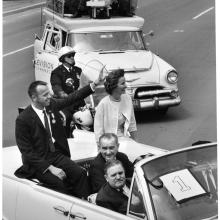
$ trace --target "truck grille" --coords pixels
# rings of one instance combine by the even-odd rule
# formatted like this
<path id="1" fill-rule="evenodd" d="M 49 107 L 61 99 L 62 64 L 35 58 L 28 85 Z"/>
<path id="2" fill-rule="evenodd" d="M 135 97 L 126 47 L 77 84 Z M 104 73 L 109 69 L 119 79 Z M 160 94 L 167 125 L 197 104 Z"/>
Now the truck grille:
<path id="1" fill-rule="evenodd" d="M 171 90 L 164 89 L 164 87 L 160 86 L 148 86 L 150 87 L 145 87 L 137 88 L 137 90 L 135 92 L 134 99 L 151 99 L 155 97 L 162 99 L 165 98 L 170 98 L 171 94 L 170 96 Z"/>

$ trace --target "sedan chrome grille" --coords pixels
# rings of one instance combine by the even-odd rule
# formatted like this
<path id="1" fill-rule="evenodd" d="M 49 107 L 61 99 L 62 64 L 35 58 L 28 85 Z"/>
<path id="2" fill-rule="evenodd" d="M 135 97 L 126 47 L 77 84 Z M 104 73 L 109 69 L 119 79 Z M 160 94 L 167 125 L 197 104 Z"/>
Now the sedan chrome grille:
<path id="1" fill-rule="evenodd" d="M 164 87 L 160 86 L 149 86 L 151 87 L 147 87 L 137 88 L 137 90 L 135 92 L 134 99 L 151 99 L 156 97 L 159 98 L 163 99 L 166 98 L 170 98 L 172 97 L 171 92 L 174 90 L 168 89 L 164 89 Z"/>

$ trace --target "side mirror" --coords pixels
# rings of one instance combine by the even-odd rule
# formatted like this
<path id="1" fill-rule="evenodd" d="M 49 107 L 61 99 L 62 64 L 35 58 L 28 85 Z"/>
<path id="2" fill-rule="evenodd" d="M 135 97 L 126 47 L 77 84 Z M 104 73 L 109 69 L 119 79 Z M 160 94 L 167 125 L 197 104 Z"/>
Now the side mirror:
<path id="1" fill-rule="evenodd" d="M 40 40 L 40 39 L 37 34 L 34 34 L 35 41 L 36 40 Z"/>
<path id="2" fill-rule="evenodd" d="M 144 38 L 149 37 L 153 37 L 154 36 L 154 32 L 155 31 L 151 30 L 147 33 L 143 33 L 143 36 Z"/>
<path id="3" fill-rule="evenodd" d="M 143 35 L 145 42 L 146 46 L 149 47 L 150 45 L 149 40 L 149 36 L 151 39 L 154 35 L 154 31 L 152 30 L 151 30 L 147 33 L 143 33 Z M 148 39 L 147 40 L 147 38 L 148 38 Z"/>
<path id="4" fill-rule="evenodd" d="M 151 30 L 146 34 L 150 37 L 153 37 L 154 36 L 154 32 L 155 31 Z"/>

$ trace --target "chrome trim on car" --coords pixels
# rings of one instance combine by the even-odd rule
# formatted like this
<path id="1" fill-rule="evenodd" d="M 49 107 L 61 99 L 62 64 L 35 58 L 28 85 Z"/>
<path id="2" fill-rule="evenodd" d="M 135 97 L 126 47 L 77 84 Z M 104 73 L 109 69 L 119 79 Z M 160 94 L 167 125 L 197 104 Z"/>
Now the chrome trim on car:
<path id="1" fill-rule="evenodd" d="M 159 94 L 169 94 L 174 90 L 168 89 L 166 90 L 157 90 L 145 91 L 137 92 L 137 97 L 140 98 L 144 96 L 161 95 Z"/>
<path id="2" fill-rule="evenodd" d="M 179 105 L 181 103 L 181 99 L 179 95 L 177 98 L 169 98 L 161 99 L 156 97 L 151 99 L 138 100 L 136 99 L 133 100 L 134 108 L 136 110 L 141 109 L 145 110 L 149 109 L 153 109 L 169 107 Z"/>

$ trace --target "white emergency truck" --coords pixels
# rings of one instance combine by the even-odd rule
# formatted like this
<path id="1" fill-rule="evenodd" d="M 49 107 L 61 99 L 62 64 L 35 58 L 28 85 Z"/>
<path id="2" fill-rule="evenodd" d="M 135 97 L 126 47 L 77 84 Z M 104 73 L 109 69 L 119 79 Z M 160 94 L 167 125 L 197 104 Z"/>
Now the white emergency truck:
<path id="1" fill-rule="evenodd" d="M 127 0 L 133 8 L 127 15 L 120 12 L 120 5 L 116 5 L 117 1 L 96 0 L 86 1 L 83 10 L 78 8 L 78 14 L 74 11 L 66 13 L 66 5 L 68 3 L 63 0 L 48 0 L 47 5 L 43 12 L 45 16 L 46 22 L 42 38 L 36 37 L 34 45 L 34 53 L 35 75 L 36 80 L 43 80 L 50 83 L 50 79 L 51 71 L 59 65 L 58 56 L 59 49 L 64 46 L 71 46 L 76 52 L 75 59 L 76 65 L 82 69 L 83 75 L 92 80 L 96 78 L 101 68 L 105 66 L 106 75 L 113 70 L 120 68 L 125 70 L 125 75 L 127 86 L 126 92 L 132 97 L 135 110 L 139 110 L 154 109 L 160 113 L 166 113 L 169 107 L 179 105 L 181 101 L 177 86 L 178 74 L 174 67 L 170 65 L 161 58 L 150 51 L 147 47 L 142 29 L 144 24 L 144 19 L 134 14 L 134 0 Z M 98 93 L 91 99 L 95 106 L 104 95 L 104 86 L 101 86 Z"/>

